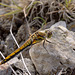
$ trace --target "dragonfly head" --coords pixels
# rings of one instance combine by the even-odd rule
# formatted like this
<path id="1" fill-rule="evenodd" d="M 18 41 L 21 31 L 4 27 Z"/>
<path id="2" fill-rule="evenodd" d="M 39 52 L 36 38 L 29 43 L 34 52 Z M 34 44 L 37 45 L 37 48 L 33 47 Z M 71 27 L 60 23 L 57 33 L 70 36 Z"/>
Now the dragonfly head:
<path id="1" fill-rule="evenodd" d="M 52 31 L 48 30 L 46 30 L 45 33 L 47 38 L 51 38 L 52 35 Z"/>

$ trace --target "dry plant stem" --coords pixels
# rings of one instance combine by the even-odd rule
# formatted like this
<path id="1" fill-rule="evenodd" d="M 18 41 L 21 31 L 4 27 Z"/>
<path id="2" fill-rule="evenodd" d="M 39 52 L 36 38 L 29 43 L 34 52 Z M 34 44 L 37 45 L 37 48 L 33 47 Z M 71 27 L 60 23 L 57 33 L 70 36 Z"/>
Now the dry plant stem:
<path id="1" fill-rule="evenodd" d="M 11 65 L 7 63 L 15 75 L 17 75 L 17 74 L 14 70 Z M 2 56 L 5 60 L 5 57 L 0 50 L 1 57 Z"/>
<path id="2" fill-rule="evenodd" d="M 67 18 L 73 21 L 75 20 L 75 17 L 74 18 L 72 18 L 75 13 L 72 12 L 75 10 L 75 8 L 69 9 L 69 7 L 68 8 L 65 5 L 62 4 L 62 2 L 59 2 L 59 1 L 58 2 L 57 1 L 56 2 L 55 1 L 51 3 L 51 5 L 50 5 L 50 10 L 51 12 L 49 14 L 53 13 L 52 14 L 56 12 L 58 12 L 58 13 L 61 12 L 63 14 L 63 17 L 65 20 L 68 21 L 68 20 L 66 20 Z M 58 8 L 59 10 L 58 11 L 54 11 L 54 9 Z M 58 6 L 55 6 L 54 4 L 58 4 Z M 59 15 L 60 16 L 61 14 Z M 70 15 L 67 14 L 70 14 Z M 62 7 L 60 8 L 60 7 Z M 72 15 L 70 16 L 70 15 Z M 61 11 L 60 10 L 61 10 Z M 73 14 L 72 13 L 73 13 Z M 72 17 L 71 16 L 72 16 Z"/>
<path id="3" fill-rule="evenodd" d="M 28 22 L 29 21 L 33 20 L 32 19 L 32 17 L 35 7 L 35 6 L 34 6 L 30 14 Z"/>
<path id="4" fill-rule="evenodd" d="M 28 31 L 29 29 L 29 34 L 31 35 L 30 27 L 28 22 L 26 18 L 27 25 Z M 31 4 L 27 7 L 30 7 L 30 9 L 32 8 L 29 6 L 32 6 L 34 1 L 36 0 L 32 0 Z M 25 7 L 23 11 L 24 11 L 24 16 L 26 17 Z"/>
<path id="5" fill-rule="evenodd" d="M 33 2 L 36 0 L 32 0 L 31 4 L 27 7 L 29 7 L 33 5 Z"/>
<path id="6" fill-rule="evenodd" d="M 66 15 L 70 20 L 75 21 L 75 19 L 71 18 L 70 16 L 66 14 Z"/>
<path id="7" fill-rule="evenodd" d="M 58 75 L 62 75 L 63 67 L 58 74 Z"/>
<path id="8" fill-rule="evenodd" d="M 32 26 L 36 23 L 38 22 L 36 21 L 35 20 L 31 22 L 30 25 L 31 26 Z"/>
<path id="9" fill-rule="evenodd" d="M 30 27 L 26 17 L 25 6 L 23 12 L 24 10 L 24 14 L 27 25 L 28 30 L 30 35 L 31 35 Z"/>
<path id="10" fill-rule="evenodd" d="M 27 71 L 29 75 L 31 75 L 31 74 L 28 69 L 26 65 L 23 57 L 21 51 L 20 53 L 22 60 L 23 63 L 25 68 Z M 19 48 L 20 47 L 17 42 L 12 32 L 12 26 L 11 24 L 10 32 L 14 40 L 18 47 Z"/>
<path id="11" fill-rule="evenodd" d="M 14 18 L 14 13 L 13 16 L 11 25 L 10 32 L 16 44 L 17 44 L 18 48 L 20 47 L 17 42 L 12 32 L 12 25 Z M 31 74 L 28 69 L 25 63 L 22 53 L 20 51 L 20 53 L 22 60 L 23 63 L 25 68 L 27 71 L 29 75 L 31 75 Z M 11 2 L 11 6 L 13 4 L 11 0 L 10 0 Z M 13 11 L 13 8 L 12 9 Z M 26 72 L 25 73 L 26 75 Z"/>
<path id="12" fill-rule="evenodd" d="M 45 8 L 43 4 L 42 3 L 42 7 L 38 14 L 40 14 L 42 18 L 44 18 L 43 14 L 44 16 L 44 11 L 43 13 L 44 8 Z"/>
<path id="13" fill-rule="evenodd" d="M 47 40 L 44 40 L 43 45 L 44 49 L 47 51 L 48 55 L 49 53 L 45 46 L 45 41 Z"/>

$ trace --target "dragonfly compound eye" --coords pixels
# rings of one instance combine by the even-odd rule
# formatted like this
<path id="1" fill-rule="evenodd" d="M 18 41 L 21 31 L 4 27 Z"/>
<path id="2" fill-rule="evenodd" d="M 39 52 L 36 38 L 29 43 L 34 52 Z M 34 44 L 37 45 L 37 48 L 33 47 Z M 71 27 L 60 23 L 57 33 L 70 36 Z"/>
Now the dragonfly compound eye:
<path id="1" fill-rule="evenodd" d="M 53 33 L 49 31 L 47 34 L 47 38 L 51 38 L 52 34 Z"/>

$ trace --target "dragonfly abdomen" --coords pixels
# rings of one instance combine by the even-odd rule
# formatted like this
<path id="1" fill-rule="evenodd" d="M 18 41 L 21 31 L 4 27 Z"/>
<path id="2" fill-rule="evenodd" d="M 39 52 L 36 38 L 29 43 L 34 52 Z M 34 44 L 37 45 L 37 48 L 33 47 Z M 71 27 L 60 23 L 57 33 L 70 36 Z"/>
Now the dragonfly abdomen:
<path id="1" fill-rule="evenodd" d="M 32 42 L 31 39 L 28 39 L 21 47 L 17 49 L 12 53 L 9 55 L 3 60 L 2 61 L 0 64 L 3 64 L 8 61 L 14 57 L 19 53 L 26 48 L 31 45 Z"/>

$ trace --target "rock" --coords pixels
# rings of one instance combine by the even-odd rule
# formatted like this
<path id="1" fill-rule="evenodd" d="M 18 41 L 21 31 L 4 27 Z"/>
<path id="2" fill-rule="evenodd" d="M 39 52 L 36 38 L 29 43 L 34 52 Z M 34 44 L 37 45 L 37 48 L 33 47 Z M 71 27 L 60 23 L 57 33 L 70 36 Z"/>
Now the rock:
<path id="1" fill-rule="evenodd" d="M 2 39 L 2 40 L 6 38 L 6 37 L 9 33 L 9 27 L 10 29 L 9 25 L 10 26 L 9 24 L 3 24 L 1 20 L 0 27 L 0 39 Z M 5 21 L 3 22 L 5 23 Z"/>
<path id="2" fill-rule="evenodd" d="M 12 53 L 14 50 L 14 40 L 10 34 L 6 37 L 5 41 L 2 41 L 1 39 L 0 50 L 3 54 L 5 57 Z M 2 57 L 1 58 L 2 60 Z"/>
<path id="3" fill-rule="evenodd" d="M 13 29 L 16 31 L 14 28 L 15 28 L 15 25 L 17 29 L 18 28 L 24 23 L 22 17 L 22 14 L 21 16 L 21 18 L 16 18 L 18 17 L 20 16 L 18 16 L 14 18 L 14 24 L 15 22 L 16 26 L 15 24 Z M 20 13 L 17 15 L 21 14 L 22 13 Z M 24 15 L 23 14 L 23 16 L 24 16 Z"/>
<path id="4" fill-rule="evenodd" d="M 16 57 L 12 59 L 11 60 L 4 64 L 0 65 L 0 75 L 11 75 L 12 73 L 12 71 L 10 67 L 8 66 L 10 65 L 17 62 L 19 61 L 17 57 Z M 8 65 L 8 64 L 9 64 L 9 65 Z"/>
<path id="5" fill-rule="evenodd" d="M 11 35 L 10 34 L 6 37 L 5 42 L 3 41 L 1 41 L 1 45 L 0 46 L 1 46 L 0 51 L 4 54 L 2 55 L 7 56 L 14 51 L 14 41 Z"/>
<path id="6" fill-rule="evenodd" d="M 16 38 L 19 43 L 26 40 L 27 39 L 29 35 L 28 36 L 29 33 L 27 28 L 26 25 L 21 25 L 19 29 L 18 30 L 17 35 L 16 33 Z"/>
<path id="7" fill-rule="evenodd" d="M 0 51 L 3 51 L 4 53 L 4 45 L 0 45 Z"/>
<path id="8" fill-rule="evenodd" d="M 62 26 L 66 28 L 66 22 L 64 21 L 60 21 L 51 26 L 53 28 L 58 26 Z"/>
<path id="9" fill-rule="evenodd" d="M 7 62 L 10 66 L 11 65 L 18 62 L 20 60 L 16 57 L 13 58 Z"/>
<path id="10" fill-rule="evenodd" d="M 11 24 L 10 23 L 12 22 L 7 21 L 7 23 L 2 25 L 3 31 L 5 31 L 5 33 L 9 33 Z"/>
<path id="11" fill-rule="evenodd" d="M 24 58 L 24 60 L 29 71 L 30 71 L 31 75 L 35 75 L 35 70 L 33 64 L 31 60 L 27 58 Z M 23 75 L 25 75 L 25 71 L 27 74 L 27 72 L 23 64 L 22 60 L 19 60 L 18 62 L 14 64 L 14 66 L 23 71 Z"/>
<path id="12" fill-rule="evenodd" d="M 5 42 L 3 41 L 1 41 L 1 45 L 5 45 Z"/>
<path id="13" fill-rule="evenodd" d="M 8 46 L 6 46 L 4 41 L 1 41 L 0 48 L 1 53 L 2 52 L 5 57 L 7 53 L 6 51 L 7 47 Z M 0 59 L 2 59 L 2 56 L 0 54 Z"/>
<path id="14" fill-rule="evenodd" d="M 74 31 L 75 33 L 75 22 L 71 22 L 68 26 L 67 24 L 67 28 L 71 31 Z"/>
<path id="15" fill-rule="evenodd" d="M 8 49 L 13 48 L 14 48 L 14 40 L 12 36 L 11 35 L 10 33 L 6 38 L 6 41 L 5 41 L 7 45 L 7 47 Z"/>
<path id="16" fill-rule="evenodd" d="M 58 74 L 59 71 L 63 69 L 65 69 L 69 67 L 71 68 L 75 68 L 75 33 L 71 31 L 70 31 L 64 27 L 66 27 L 66 25 L 64 26 L 59 25 L 55 26 L 54 25 L 49 29 L 48 30 L 52 31 L 52 37 L 48 39 L 48 38 L 46 39 L 52 43 L 46 42 L 45 43 L 45 49 L 43 46 L 43 41 L 40 43 L 36 43 L 38 44 L 33 45 L 29 51 L 31 59 L 35 66 L 37 71 L 41 74 L 39 75 L 46 75 L 50 74 L 52 75 L 56 74 L 54 75 Z M 58 24 L 57 22 L 56 24 Z"/>
<path id="17" fill-rule="evenodd" d="M 11 75 L 12 71 L 7 64 L 4 64 L 0 66 L 0 75 Z"/>

